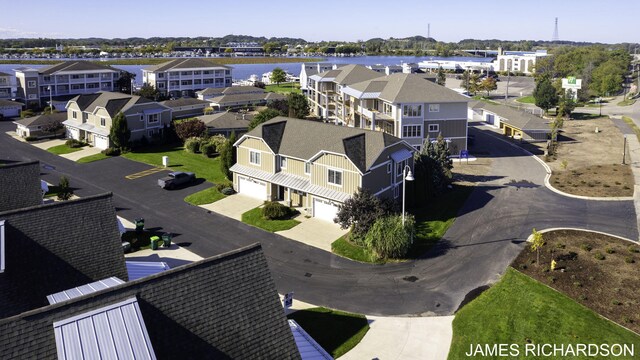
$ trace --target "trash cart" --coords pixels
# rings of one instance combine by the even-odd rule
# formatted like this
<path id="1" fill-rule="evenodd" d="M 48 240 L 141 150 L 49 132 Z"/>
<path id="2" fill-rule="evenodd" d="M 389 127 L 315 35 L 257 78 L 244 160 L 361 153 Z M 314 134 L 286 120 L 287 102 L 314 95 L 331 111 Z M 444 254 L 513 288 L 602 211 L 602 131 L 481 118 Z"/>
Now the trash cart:
<path id="1" fill-rule="evenodd" d="M 150 239 L 150 243 L 152 251 L 153 250 L 157 250 L 158 248 L 158 243 L 160 239 L 158 236 L 152 236 Z"/>
<path id="2" fill-rule="evenodd" d="M 168 232 L 162 233 L 163 247 L 170 247 L 172 239 L 172 233 Z"/>
<path id="3" fill-rule="evenodd" d="M 144 218 L 136 218 L 135 220 L 136 232 L 142 232 L 144 228 Z"/>

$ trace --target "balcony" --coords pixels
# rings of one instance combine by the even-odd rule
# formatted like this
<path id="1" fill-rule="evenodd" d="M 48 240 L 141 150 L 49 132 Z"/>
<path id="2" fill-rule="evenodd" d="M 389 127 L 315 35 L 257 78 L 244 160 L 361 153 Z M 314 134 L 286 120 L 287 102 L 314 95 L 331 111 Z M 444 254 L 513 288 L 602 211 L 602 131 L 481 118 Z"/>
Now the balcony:
<path id="1" fill-rule="evenodd" d="M 359 113 L 366 117 L 370 119 L 377 120 L 387 120 L 391 121 L 395 120 L 392 117 L 377 110 L 364 108 L 360 104 L 357 109 Z"/>

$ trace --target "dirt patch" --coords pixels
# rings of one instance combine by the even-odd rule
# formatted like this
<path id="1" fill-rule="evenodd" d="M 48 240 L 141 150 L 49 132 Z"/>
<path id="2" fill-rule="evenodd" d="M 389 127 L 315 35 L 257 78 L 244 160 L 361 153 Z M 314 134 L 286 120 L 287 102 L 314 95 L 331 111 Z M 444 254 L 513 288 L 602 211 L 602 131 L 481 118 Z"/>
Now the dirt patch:
<path id="1" fill-rule="evenodd" d="M 464 159 L 462 162 L 454 162 L 452 171 L 453 175 L 453 181 L 460 185 L 469 186 L 473 186 L 480 182 L 488 180 L 487 175 L 492 167 L 492 159 L 484 157 L 480 157 L 473 161 L 467 163 Z"/>
<path id="2" fill-rule="evenodd" d="M 558 138 L 559 144 L 556 154 L 545 159 L 552 170 L 551 184 L 560 190 L 575 195 L 606 197 L 627 196 L 633 196 L 634 179 L 629 165 L 621 165 L 622 161 L 624 136 L 609 118 L 597 118 L 599 119 L 565 121 L 562 131 Z M 630 163 L 628 151 L 626 157 L 626 164 Z"/>
<path id="3" fill-rule="evenodd" d="M 633 196 L 633 185 L 634 179 L 630 167 L 616 164 L 610 165 L 596 165 L 570 170 L 554 171 L 550 179 L 551 185 L 560 190 L 569 193 L 577 195 L 604 197 Z"/>
<path id="4" fill-rule="evenodd" d="M 536 252 L 532 252 L 528 245 L 512 263 L 514 268 L 563 293 L 598 313 L 640 334 L 640 296 L 637 291 L 640 287 L 640 245 L 600 234 L 580 231 L 563 230 L 544 233 L 545 244 L 540 251 L 540 263 L 536 264 Z M 555 271 L 549 270 L 552 259 L 557 262 Z"/>

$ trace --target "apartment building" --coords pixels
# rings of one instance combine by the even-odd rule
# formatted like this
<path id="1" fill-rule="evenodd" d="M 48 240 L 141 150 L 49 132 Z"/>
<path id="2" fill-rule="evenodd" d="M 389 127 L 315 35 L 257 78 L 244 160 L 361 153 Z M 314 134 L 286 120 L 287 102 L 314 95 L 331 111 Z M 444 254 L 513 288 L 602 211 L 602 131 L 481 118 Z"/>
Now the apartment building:
<path id="1" fill-rule="evenodd" d="M 105 149 L 111 146 L 109 135 L 114 117 L 120 112 L 124 113 L 131 135 L 130 140 L 135 141 L 145 137 L 149 140 L 156 136 L 160 136 L 165 126 L 169 126 L 172 119 L 172 112 L 170 108 L 142 97 L 110 92 L 102 92 L 94 94 L 80 95 L 70 100 L 67 106 L 67 120 L 63 122 L 67 131 L 67 137 L 87 142 L 96 148 Z"/>
<path id="2" fill-rule="evenodd" d="M 306 63 L 302 63 L 301 68 L 299 79 L 300 87 L 303 94 L 307 94 L 308 90 L 309 81 L 309 77 L 317 74 L 337 68 L 337 65 L 332 64 L 328 63 L 312 63 L 314 64 Z"/>
<path id="3" fill-rule="evenodd" d="M 15 79 L 14 75 L 9 74 L 0 72 L 0 100 L 11 100 L 16 98 L 17 92 L 17 88 L 14 79 Z"/>
<path id="4" fill-rule="evenodd" d="M 27 106 L 43 106 L 51 100 L 61 97 L 68 97 L 74 95 L 93 93 L 100 91 L 116 91 L 116 82 L 120 77 L 121 71 L 112 67 L 87 61 L 66 61 L 58 64 L 38 69 L 23 67 L 14 70 L 17 81 L 17 98 L 25 100 Z"/>
<path id="5" fill-rule="evenodd" d="M 207 88 L 220 88 L 232 86 L 232 68 L 224 65 L 214 63 L 208 60 L 196 58 L 189 58 L 185 59 L 177 59 L 143 69 L 143 82 L 152 85 L 160 92 L 168 95 L 172 97 L 185 97 L 183 96 L 195 97 L 195 92 Z"/>

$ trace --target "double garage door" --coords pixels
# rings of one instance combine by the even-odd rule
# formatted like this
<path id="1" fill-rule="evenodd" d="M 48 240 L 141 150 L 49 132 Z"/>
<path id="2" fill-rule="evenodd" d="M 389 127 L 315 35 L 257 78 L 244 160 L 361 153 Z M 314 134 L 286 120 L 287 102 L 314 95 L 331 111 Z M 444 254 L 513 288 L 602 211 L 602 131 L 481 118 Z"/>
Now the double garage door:
<path id="1" fill-rule="evenodd" d="M 239 187 L 238 192 L 244 195 L 261 200 L 267 200 L 267 190 L 266 183 L 254 179 L 239 177 Z"/>
<path id="2" fill-rule="evenodd" d="M 319 219 L 325 220 L 333 223 L 333 219 L 336 217 L 338 210 L 338 205 L 331 202 L 331 201 L 318 198 L 314 198 L 313 203 L 313 216 Z"/>

